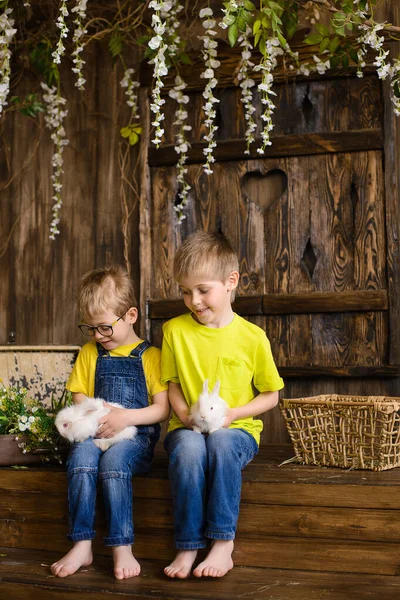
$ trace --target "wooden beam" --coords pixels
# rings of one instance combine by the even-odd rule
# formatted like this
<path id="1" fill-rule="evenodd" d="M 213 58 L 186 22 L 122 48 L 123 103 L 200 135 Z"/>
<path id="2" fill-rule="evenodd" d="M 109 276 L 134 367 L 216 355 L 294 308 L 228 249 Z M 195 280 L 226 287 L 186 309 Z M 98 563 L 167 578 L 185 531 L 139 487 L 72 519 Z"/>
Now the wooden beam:
<path id="1" fill-rule="evenodd" d="M 400 370 L 399 366 L 388 365 L 376 366 L 348 366 L 334 367 L 314 365 L 308 366 L 296 366 L 278 367 L 280 375 L 285 379 L 293 378 L 297 379 L 302 378 L 307 378 L 311 379 L 324 377 L 337 378 L 394 378 L 400 376 Z"/>
<path id="2" fill-rule="evenodd" d="M 384 311 L 388 310 L 388 298 L 386 290 L 367 290 L 363 291 L 357 290 L 355 291 L 344 292 L 318 293 L 318 292 L 298 294 L 268 294 L 263 296 L 262 305 L 262 314 L 268 315 L 275 314 L 298 314 L 321 313 L 361 312 L 380 311 Z"/>
<path id="3" fill-rule="evenodd" d="M 384 311 L 388 309 L 387 290 L 366 290 L 364 291 L 357 291 L 334 293 L 286 294 L 270 294 L 262 296 L 243 296 L 237 297 L 233 305 L 234 311 L 243 316 L 324 313 L 359 312 Z M 183 300 L 158 300 L 148 302 L 148 315 L 150 319 L 169 319 L 189 311 L 184 304 Z"/>
<path id="4" fill-rule="evenodd" d="M 298 135 L 287 135 L 271 137 L 272 145 L 266 148 L 263 158 L 309 155 L 316 155 L 330 153 L 375 150 L 383 149 L 383 135 L 380 129 L 359 130 L 317 133 Z M 228 140 L 218 141 L 214 153 L 216 161 L 224 161 L 245 160 L 249 158 L 260 159 L 257 149 L 261 143 L 259 139 L 250 147 L 250 155 L 245 155 L 246 143 L 244 139 Z M 166 145 L 158 149 L 150 148 L 148 157 L 150 166 L 171 166 L 177 163 L 178 158 L 173 145 Z M 203 149 L 207 147 L 207 143 L 199 142 L 194 142 L 189 149 L 187 163 L 204 163 L 204 156 Z"/>

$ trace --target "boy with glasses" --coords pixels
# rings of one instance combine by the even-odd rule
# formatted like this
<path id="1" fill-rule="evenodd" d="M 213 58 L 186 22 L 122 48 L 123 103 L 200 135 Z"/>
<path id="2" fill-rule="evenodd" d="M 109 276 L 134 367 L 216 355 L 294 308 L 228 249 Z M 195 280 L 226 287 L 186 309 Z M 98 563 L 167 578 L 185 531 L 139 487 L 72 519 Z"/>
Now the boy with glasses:
<path id="1" fill-rule="evenodd" d="M 79 326 L 80 331 L 91 338 L 81 349 L 67 384 L 75 402 L 80 403 L 87 397 L 100 397 L 106 401 L 122 404 L 124 408 L 110 407 L 110 412 L 99 420 L 98 437 L 110 438 L 127 426 L 137 426 L 137 435 L 132 439 L 119 441 L 103 453 L 92 441 L 92 437 L 71 447 L 67 462 L 69 518 L 69 538 L 75 545 L 61 560 L 51 566 L 52 574 L 65 577 L 92 563 L 92 540 L 95 536 L 94 526 L 97 480 L 101 482 L 108 525 L 108 534 L 104 544 L 112 547 L 115 578 L 124 579 L 140 575 L 140 566 L 132 553 L 133 534 L 132 511 L 132 475 L 149 472 L 155 446 L 160 434 L 160 422 L 168 418 L 169 410 L 167 387 L 160 382 L 160 350 L 137 336 L 133 328 L 138 316 L 133 284 L 127 272 L 120 266 L 93 270 L 82 277 L 78 297 L 79 311 L 83 321 Z"/>

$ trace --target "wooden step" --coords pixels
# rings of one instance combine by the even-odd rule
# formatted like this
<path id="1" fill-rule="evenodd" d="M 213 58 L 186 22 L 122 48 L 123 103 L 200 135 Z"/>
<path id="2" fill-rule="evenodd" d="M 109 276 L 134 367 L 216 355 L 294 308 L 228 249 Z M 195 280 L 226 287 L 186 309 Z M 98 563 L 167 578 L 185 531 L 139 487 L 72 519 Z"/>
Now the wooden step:
<path id="1" fill-rule="evenodd" d="M 240 598 L 254 600 L 356 600 L 397 600 L 400 596 L 400 578 L 392 576 L 366 575 L 277 569 L 273 568 L 235 568 L 221 580 L 190 578 L 186 580 L 171 580 L 163 575 L 163 562 L 142 560 L 142 571 L 140 577 L 118 582 L 113 575 L 111 558 L 98 555 L 92 565 L 65 579 L 61 579 L 51 575 L 49 567 L 58 557 L 54 552 L 0 548 L 0 597 L 12 600 L 80 600 L 92 598 L 99 600 L 109 600 L 111 594 L 123 599 L 140 600 L 228 600 Z"/>
<path id="2" fill-rule="evenodd" d="M 262 447 L 258 456 L 244 471 L 242 501 L 234 556 L 235 564 L 245 568 L 255 567 L 391 575 L 400 574 L 400 468 L 382 472 L 344 470 L 282 463 L 293 455 L 292 447 Z M 0 539 L 3 546 L 28 550 L 54 551 L 62 554 L 71 547 L 66 538 L 67 522 L 66 478 L 64 468 L 45 466 L 19 470 L 0 468 Z M 157 451 L 152 472 L 149 476 L 134 478 L 135 555 L 140 559 L 169 561 L 174 556 L 172 527 L 173 521 L 165 451 L 160 447 Z M 95 552 L 104 555 L 110 554 L 102 545 L 102 538 L 105 534 L 104 511 L 100 494 L 97 521 L 97 535 L 94 545 Z"/>

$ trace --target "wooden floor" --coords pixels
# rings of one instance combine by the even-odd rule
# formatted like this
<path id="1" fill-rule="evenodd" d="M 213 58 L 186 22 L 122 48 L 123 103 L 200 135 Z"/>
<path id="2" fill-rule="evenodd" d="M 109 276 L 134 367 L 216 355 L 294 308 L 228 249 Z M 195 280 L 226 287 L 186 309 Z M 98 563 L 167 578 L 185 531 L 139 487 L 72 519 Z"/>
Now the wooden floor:
<path id="1" fill-rule="evenodd" d="M 65 537 L 67 529 L 66 477 L 63 469 L 56 467 L 31 467 L 27 470 L 0 469 L 0 597 L 15 600 L 73 600 L 110 598 L 110 594 L 137 599 L 194 599 L 307 600 L 399 600 L 400 593 L 400 469 L 382 472 L 340 470 L 282 463 L 294 454 L 290 446 L 262 447 L 259 456 L 244 470 L 241 511 L 234 555 L 235 569 L 220 581 L 193 578 L 183 581 L 170 580 L 163 575 L 163 568 L 173 556 L 171 503 L 164 451 L 160 447 L 151 476 L 134 478 L 135 555 L 142 564 L 142 574 L 137 578 L 122 582 L 114 580 L 110 553 L 102 544 L 101 539 L 105 532 L 103 508 L 99 500 L 94 564 L 63 580 L 50 575 L 49 565 L 71 546 Z"/>

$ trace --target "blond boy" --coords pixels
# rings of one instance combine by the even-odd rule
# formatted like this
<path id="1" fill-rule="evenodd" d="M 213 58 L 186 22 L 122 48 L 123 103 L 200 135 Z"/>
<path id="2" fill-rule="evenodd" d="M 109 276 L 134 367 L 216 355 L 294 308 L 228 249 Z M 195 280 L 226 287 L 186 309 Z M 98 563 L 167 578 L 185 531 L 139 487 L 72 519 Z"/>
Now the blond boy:
<path id="1" fill-rule="evenodd" d="M 283 385 L 272 356 L 269 342 L 263 330 L 234 313 L 231 306 L 239 278 L 238 259 L 226 239 L 222 235 L 197 231 L 187 238 L 177 252 L 174 263 L 174 275 L 180 286 L 185 304 L 191 312 L 165 323 L 162 350 L 162 382 L 169 385 L 169 399 L 174 411 L 165 441 L 165 447 L 169 455 L 169 470 L 174 511 L 175 545 L 178 551 L 174 560 L 165 570 L 166 575 L 173 578 L 187 578 L 190 574 L 199 549 L 206 547 L 207 541 L 211 540 L 211 547 L 206 557 L 192 572 L 197 577 L 223 577 L 233 566 L 232 559 L 241 492 L 241 471 L 252 459 L 258 450 L 262 421 L 253 418 L 277 405 L 278 391 Z M 209 435 L 200 435 L 192 430 L 190 408 L 197 399 L 205 379 L 209 380 L 210 387 L 220 380 L 220 395 L 229 405 L 223 428 Z"/>

